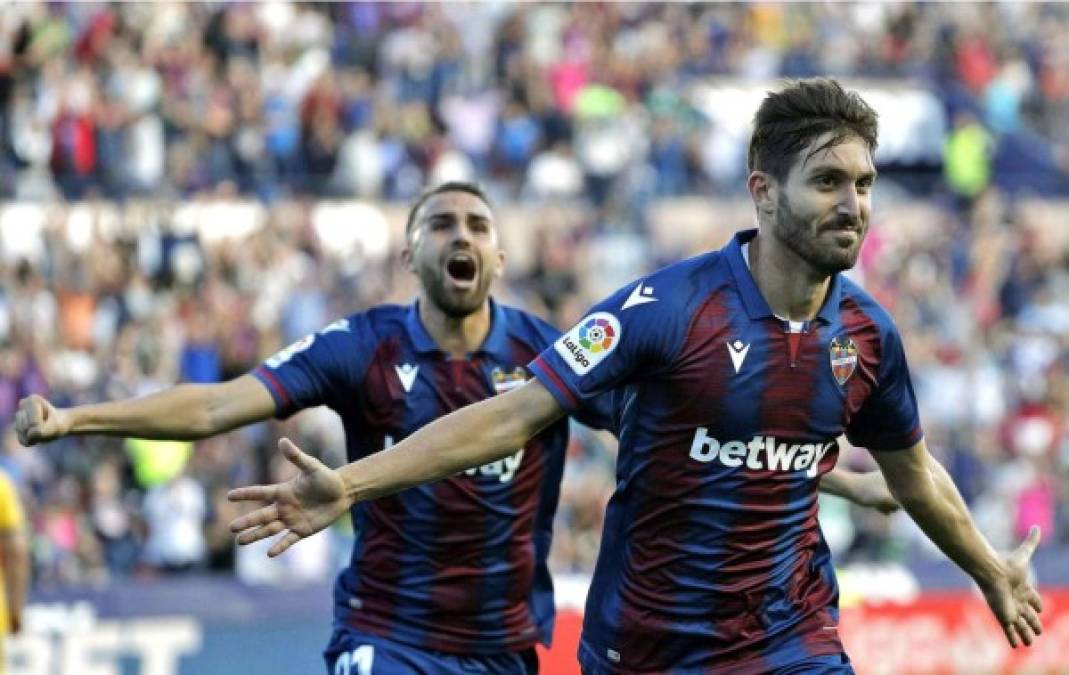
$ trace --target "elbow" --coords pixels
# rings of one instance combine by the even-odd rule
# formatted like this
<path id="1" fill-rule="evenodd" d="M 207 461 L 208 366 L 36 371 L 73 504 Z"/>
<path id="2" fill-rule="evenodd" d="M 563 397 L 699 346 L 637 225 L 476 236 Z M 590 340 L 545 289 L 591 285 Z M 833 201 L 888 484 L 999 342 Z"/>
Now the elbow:
<path id="1" fill-rule="evenodd" d="M 196 407 L 190 419 L 188 428 L 189 434 L 187 440 L 198 440 L 212 436 L 230 429 L 237 425 L 230 423 L 229 419 L 228 402 L 224 397 L 220 388 L 213 386 L 207 400 L 203 404 Z"/>
<path id="2" fill-rule="evenodd" d="M 190 419 L 186 427 L 183 440 L 192 441 L 203 439 L 216 434 L 219 430 L 219 423 L 209 410 L 201 412 Z"/>

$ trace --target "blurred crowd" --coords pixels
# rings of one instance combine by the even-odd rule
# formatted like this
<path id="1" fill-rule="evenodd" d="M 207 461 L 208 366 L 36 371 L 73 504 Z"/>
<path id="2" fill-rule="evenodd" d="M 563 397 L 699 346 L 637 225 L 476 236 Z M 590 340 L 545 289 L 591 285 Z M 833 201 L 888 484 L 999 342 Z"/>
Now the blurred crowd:
<path id="1" fill-rule="evenodd" d="M 1011 168 L 1024 157 L 1063 179 L 1069 155 L 1069 6 L 1037 4 L 504 4 L 268 4 L 8 4 L 0 8 L 0 195 L 7 204 L 0 212 L 0 465 L 17 479 L 31 507 L 37 583 L 99 582 L 128 575 L 235 569 L 248 580 L 317 576 L 346 555 L 346 525 L 290 553 L 283 572 L 234 549 L 226 524 L 235 510 L 224 498 L 228 487 L 280 476 L 274 441 L 284 433 L 340 462 L 341 432 L 332 415 L 319 409 L 194 444 L 77 437 L 30 450 L 19 447 L 9 427 L 18 398 L 37 391 L 61 406 L 145 394 L 179 382 L 212 382 L 244 374 L 277 349 L 351 311 L 412 297 L 414 282 L 396 265 L 396 237 L 377 255 L 337 255 L 310 213 L 321 200 L 362 199 L 383 208 L 382 227 L 398 226 L 397 209 L 430 183 L 472 177 L 489 187 L 505 231 L 513 267 L 498 294 L 566 326 L 612 287 L 671 260 L 721 244 L 732 230 L 750 226 L 739 182 L 715 170 L 715 130 L 686 94 L 702 81 L 769 84 L 777 76 L 831 75 L 912 83 L 936 95 L 948 122 L 943 161 L 917 195 L 915 182 L 881 178 L 873 232 L 856 275 L 896 315 L 906 343 L 928 438 L 995 544 L 1007 545 L 1033 521 L 1045 526 L 1048 546 L 1069 546 L 1069 246 L 1063 221 L 1026 202 Z M 569 454 L 553 556 L 555 570 L 588 572 L 597 550 L 603 507 L 614 484 L 614 441 L 578 427 Z M 831 503 L 823 516 L 839 559 L 909 561 L 929 554 L 908 522 Z M 178 225 L 176 204 L 258 204 L 257 226 L 230 237 Z M 654 231 L 711 194 L 720 201 L 699 202 L 707 227 L 662 241 Z M 843 462 L 860 470 L 873 467 L 863 452 L 844 448 Z"/>
<path id="2" fill-rule="evenodd" d="M 633 192 L 635 183 L 654 196 L 740 188 L 735 175 L 716 174 L 716 128 L 691 104 L 691 86 L 716 77 L 763 84 L 777 77 L 818 75 L 905 80 L 936 93 L 949 121 L 961 128 L 978 120 L 986 133 L 971 135 L 957 153 L 997 171 L 1005 163 L 1035 162 L 1063 173 L 1069 162 L 1069 8 L 1061 4 L 1019 3 L 703 4 L 279 3 L 8 3 L 0 12 L 0 195 L 22 197 L 165 194 L 186 198 L 222 185 L 269 201 L 288 194 L 346 195 L 405 200 L 427 183 L 461 175 L 477 175 L 507 198 L 583 196 L 598 203 Z M 949 178 L 959 189 L 975 190 L 977 169 Z"/>

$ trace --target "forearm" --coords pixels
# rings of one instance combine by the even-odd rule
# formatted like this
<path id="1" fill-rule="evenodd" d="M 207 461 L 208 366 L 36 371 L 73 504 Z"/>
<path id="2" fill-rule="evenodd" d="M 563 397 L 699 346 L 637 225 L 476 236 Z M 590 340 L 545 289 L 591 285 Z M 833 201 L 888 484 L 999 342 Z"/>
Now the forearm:
<path id="1" fill-rule="evenodd" d="M 1003 574 L 1003 564 L 1000 558 L 976 527 L 960 494 L 942 465 L 931 459 L 928 463 L 928 476 L 916 481 L 914 488 L 895 496 L 912 518 L 930 539 L 956 564 L 982 586 L 988 585 Z"/>
<path id="2" fill-rule="evenodd" d="M 355 503 L 394 493 L 405 488 L 441 479 L 471 467 L 488 463 L 514 453 L 542 429 L 563 414 L 554 404 L 546 410 L 546 400 L 534 401 L 534 405 L 524 405 L 522 389 L 475 404 L 434 421 L 390 449 L 339 468 L 349 499 Z M 549 396 L 543 388 L 540 393 Z"/>
<path id="3" fill-rule="evenodd" d="M 155 439 L 194 440 L 220 432 L 213 420 L 211 409 L 210 385 L 198 385 L 186 384 L 140 398 L 86 405 L 64 410 L 68 425 L 67 434 L 84 435 L 90 434 L 126 436 Z"/>
<path id="4" fill-rule="evenodd" d="M 843 498 L 852 501 L 858 502 L 859 489 L 858 478 L 856 474 L 838 469 L 833 469 L 832 471 L 822 476 L 819 485 L 819 490 L 824 493 Z"/>
<path id="5" fill-rule="evenodd" d="M 270 416 L 275 410 L 274 400 L 264 385 L 249 374 L 224 383 L 207 385 L 185 384 L 141 398 L 81 406 L 61 411 L 65 415 L 68 434 L 98 434 L 174 440 L 194 440 L 220 433 Z"/>
<path id="6" fill-rule="evenodd" d="M 885 514 L 889 514 L 898 510 L 900 506 L 890 492 L 881 472 L 875 471 L 860 473 L 837 467 L 823 476 L 818 487 L 823 492 L 841 497 L 861 506 L 876 509 Z"/>

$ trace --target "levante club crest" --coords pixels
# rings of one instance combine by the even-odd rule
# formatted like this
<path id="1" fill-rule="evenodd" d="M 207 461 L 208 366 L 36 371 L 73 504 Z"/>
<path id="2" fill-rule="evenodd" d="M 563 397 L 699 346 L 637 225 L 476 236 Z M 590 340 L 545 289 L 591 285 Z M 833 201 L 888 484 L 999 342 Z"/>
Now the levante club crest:
<path id="1" fill-rule="evenodd" d="M 510 373 L 500 368 L 495 368 L 491 373 L 491 378 L 496 394 L 504 393 L 520 386 L 528 379 L 526 370 L 522 366 L 514 368 Z"/>
<path id="2" fill-rule="evenodd" d="M 844 385 L 854 372 L 857 364 L 857 347 L 851 338 L 847 336 L 837 336 L 831 340 L 829 347 L 830 362 L 833 374 L 839 385 Z"/>

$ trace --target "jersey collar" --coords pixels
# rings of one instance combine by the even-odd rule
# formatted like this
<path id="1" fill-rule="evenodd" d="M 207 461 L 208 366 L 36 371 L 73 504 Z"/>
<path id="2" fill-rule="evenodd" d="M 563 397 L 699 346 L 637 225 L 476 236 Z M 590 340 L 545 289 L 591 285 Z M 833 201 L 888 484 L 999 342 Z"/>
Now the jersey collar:
<path id="1" fill-rule="evenodd" d="M 775 317 L 756 284 L 742 253 L 742 245 L 751 241 L 757 235 L 758 229 L 748 229 L 737 233 L 723 250 L 726 256 L 747 313 L 751 319 Z M 836 274 L 832 276 L 824 303 L 816 318 L 828 324 L 834 323 L 838 317 L 841 294 L 841 274 Z"/>
<path id="2" fill-rule="evenodd" d="M 505 359 L 509 356 L 508 330 L 503 308 L 490 297 L 490 329 L 483 343 L 474 353 L 484 353 Z M 416 351 L 421 354 L 436 353 L 443 353 L 427 331 L 419 317 L 419 300 L 409 306 L 406 318 L 406 326 L 412 343 Z"/>

